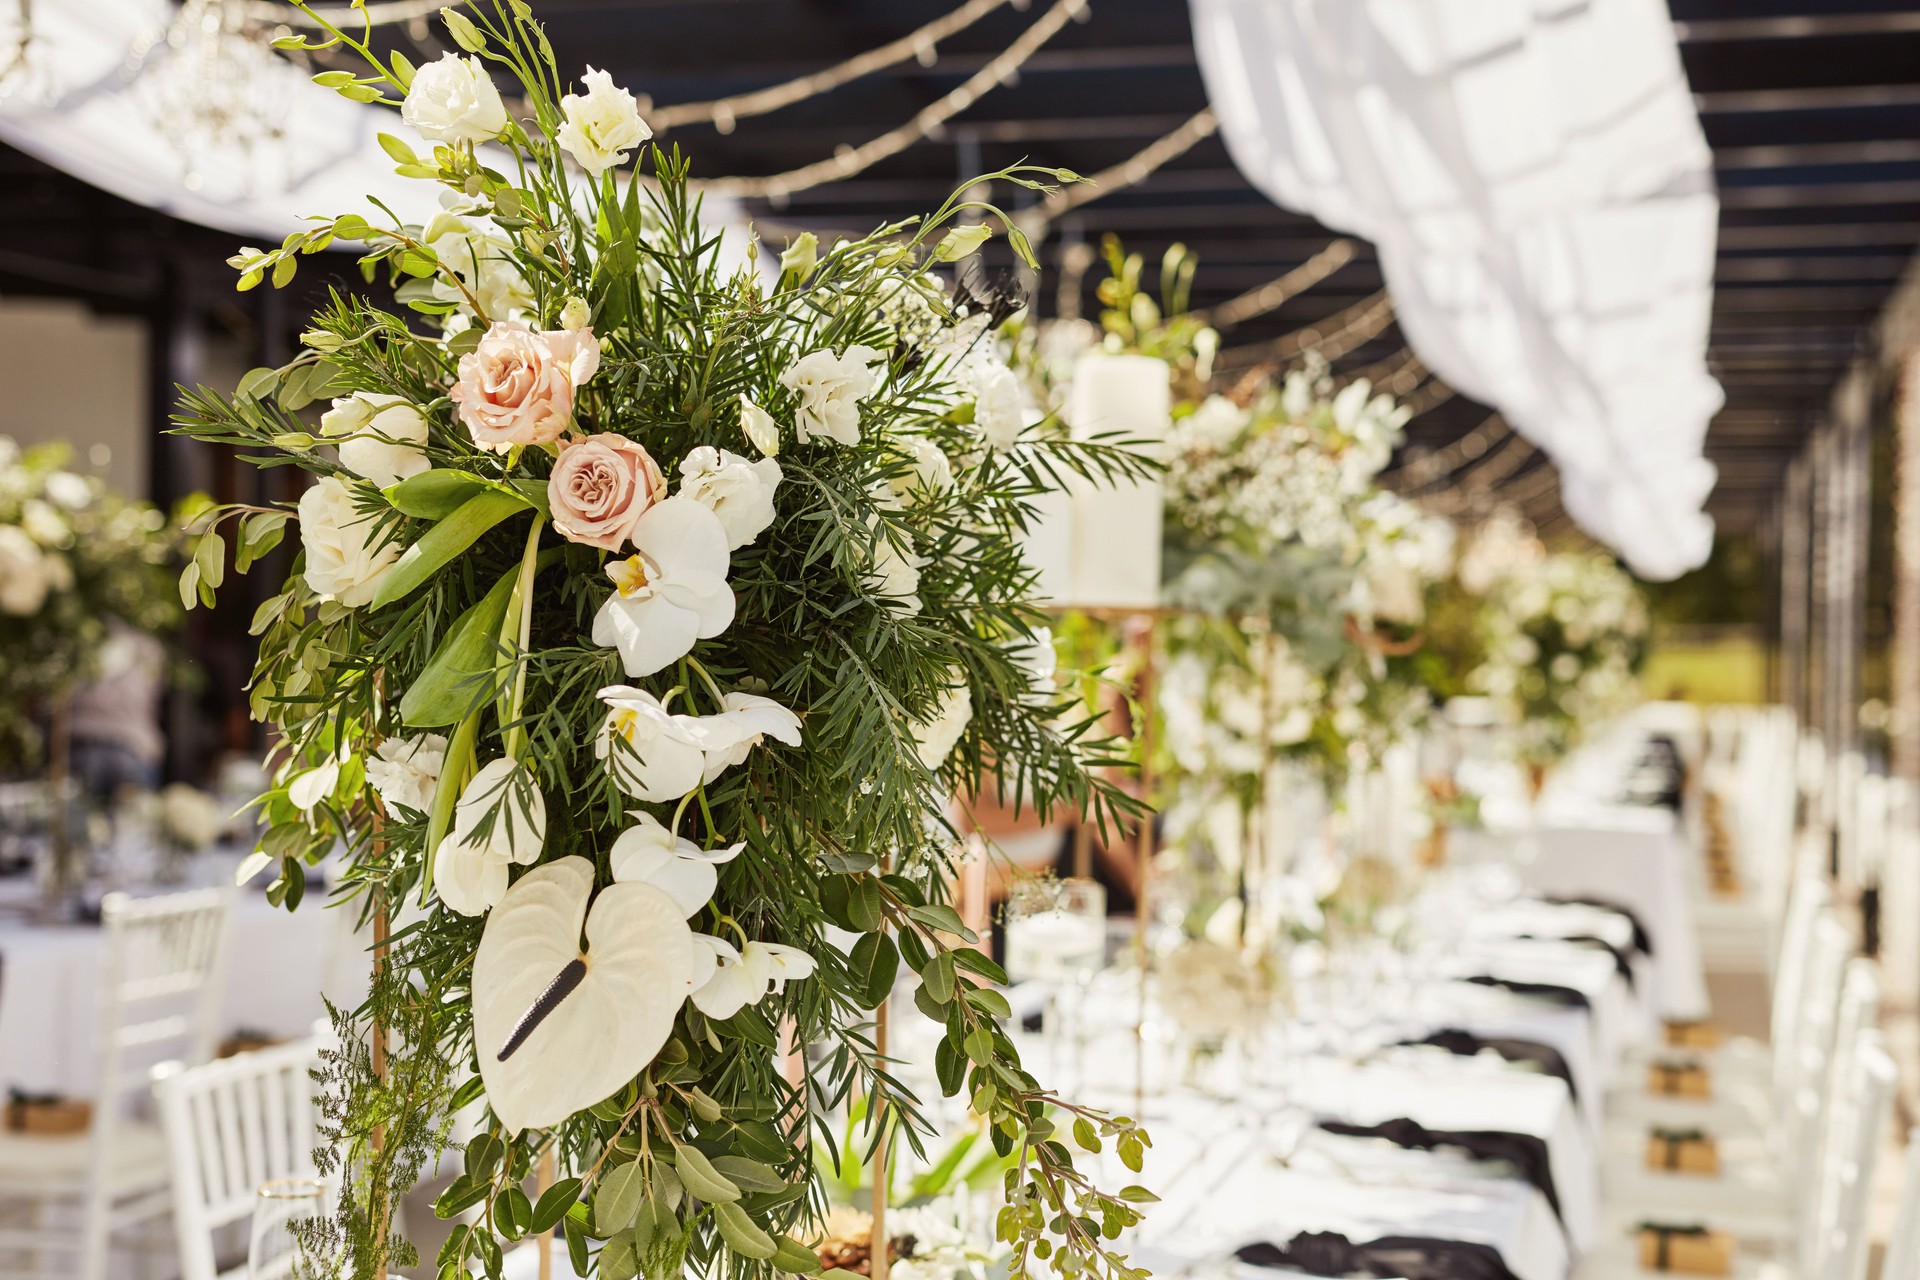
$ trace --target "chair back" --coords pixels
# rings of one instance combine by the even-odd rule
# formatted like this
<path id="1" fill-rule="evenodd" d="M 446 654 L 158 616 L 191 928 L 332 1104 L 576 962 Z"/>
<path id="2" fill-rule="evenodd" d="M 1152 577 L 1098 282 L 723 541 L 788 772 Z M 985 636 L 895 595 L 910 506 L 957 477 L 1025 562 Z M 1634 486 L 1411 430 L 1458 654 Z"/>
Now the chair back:
<path id="1" fill-rule="evenodd" d="M 1800 1046 L 1805 1069 L 1790 1108 L 1783 1113 L 1787 1136 L 1783 1166 L 1803 1178 L 1798 1211 L 1802 1224 L 1813 1221 L 1820 1181 L 1843 1126 L 1849 1122 L 1845 1110 L 1854 1105 L 1855 1059 L 1867 1042 L 1862 1036 L 1876 1026 L 1880 1007 L 1880 968 L 1874 960 L 1856 956 L 1847 965 L 1824 1053 L 1817 1045 Z M 1809 1036 L 1818 1036 L 1820 1028 L 1812 1019 L 1807 1024 Z"/>
<path id="2" fill-rule="evenodd" d="M 1865 1280 L 1869 1249 L 1869 1224 L 1873 1175 L 1887 1134 L 1897 1073 L 1877 1031 L 1864 1030 L 1849 1054 L 1849 1080 L 1842 1103 L 1831 1115 L 1815 1210 L 1801 1232 L 1802 1274 L 1822 1280 Z"/>
<path id="3" fill-rule="evenodd" d="M 1920 1280 L 1920 1125 L 1908 1130 L 1904 1167 L 1898 1204 L 1886 1248 L 1879 1280 Z"/>
<path id="4" fill-rule="evenodd" d="M 170 1062 L 153 1069 L 153 1087 L 171 1164 L 175 1230 L 179 1249 L 181 1280 L 215 1280 L 218 1275 L 213 1242 L 215 1230 L 247 1219 L 255 1209 L 260 1185 L 273 1179 L 315 1178 L 315 1088 L 309 1073 L 316 1062 L 321 1041 L 309 1038 L 192 1067 Z"/>
<path id="5" fill-rule="evenodd" d="M 1829 1049 L 1846 960 L 1853 949 L 1853 938 L 1826 907 L 1823 895 L 1820 907 L 1813 912 L 1792 974 L 1783 973 L 1776 991 L 1777 1020 L 1771 1032 L 1773 1084 L 1776 1100 L 1789 1103 L 1810 1067 L 1819 1067 Z M 1784 998 L 1787 1008 L 1778 1008 Z"/>

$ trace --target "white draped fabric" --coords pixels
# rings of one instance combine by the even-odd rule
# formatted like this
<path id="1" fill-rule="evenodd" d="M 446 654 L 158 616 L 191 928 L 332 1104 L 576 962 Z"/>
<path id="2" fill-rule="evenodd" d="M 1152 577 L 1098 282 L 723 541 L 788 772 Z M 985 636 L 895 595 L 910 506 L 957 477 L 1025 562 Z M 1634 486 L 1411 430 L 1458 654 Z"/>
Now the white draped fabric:
<path id="1" fill-rule="evenodd" d="M 27 69 L 0 94 L 0 140 L 109 192 L 170 215 L 272 245 L 292 231 L 311 229 L 310 216 L 358 213 L 377 220 L 376 199 L 409 223 L 424 223 L 435 213 L 442 188 L 436 183 L 399 177 L 375 137 L 384 130 L 423 145 L 388 107 L 354 103 L 311 83 L 306 74 L 261 46 L 210 76 L 191 39 L 178 49 L 162 39 L 179 7 L 168 0 L 88 0 L 34 6 Z M 236 113 L 236 141 L 178 127 L 217 103 Z M 707 196 L 703 213 L 717 229 L 743 224 L 735 201 Z M 19 18 L 10 4 L 0 14 L 0 41 L 10 46 Z"/>
<path id="2" fill-rule="evenodd" d="M 1403 332 L 1426 365 L 1460 392 L 1490 404 L 1558 463 L 1567 512 L 1648 578 L 1669 578 L 1705 560 L 1713 526 L 1700 509 L 1716 475 L 1701 453 L 1707 424 L 1723 397 L 1705 367 L 1717 214 L 1709 159 L 1663 0 L 1191 0 L 1197 53 L 1231 156 L 1253 184 L 1278 203 L 1375 242 Z"/>

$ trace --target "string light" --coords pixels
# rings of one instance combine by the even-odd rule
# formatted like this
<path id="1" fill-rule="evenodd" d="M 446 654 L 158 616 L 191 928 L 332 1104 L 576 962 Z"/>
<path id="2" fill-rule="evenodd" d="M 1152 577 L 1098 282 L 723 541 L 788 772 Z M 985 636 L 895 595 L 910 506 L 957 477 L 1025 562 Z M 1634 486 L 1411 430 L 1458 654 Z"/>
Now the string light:
<path id="1" fill-rule="evenodd" d="M 1426 376 L 1427 370 L 1417 355 L 1410 348 L 1404 347 L 1393 355 L 1342 375 L 1348 381 L 1366 380 L 1380 391 L 1397 396 L 1405 394 L 1413 389 Z"/>
<path id="2" fill-rule="evenodd" d="M 1472 430 L 1443 448 L 1410 459 L 1400 466 L 1382 474 L 1381 481 L 1402 492 L 1408 492 L 1429 486 L 1438 480 L 1449 477 L 1463 465 L 1481 457 L 1495 444 L 1512 433 L 1502 416 L 1495 412 Z"/>
<path id="3" fill-rule="evenodd" d="M 1198 314 L 1203 321 L 1215 329 L 1227 328 L 1277 309 L 1293 297 L 1324 280 L 1352 260 L 1355 252 L 1354 241 L 1338 238 L 1298 266 L 1265 284 Z"/>
<path id="4" fill-rule="evenodd" d="M 817 72 L 759 90 L 703 102 L 650 106 L 643 103 L 643 114 L 658 133 L 687 124 L 710 122 L 722 133 L 730 133 L 739 119 L 765 114 L 832 91 L 855 80 L 915 57 L 925 67 L 937 62 L 937 44 L 1011 2 L 1023 10 L 1028 0 L 968 0 L 966 4 L 898 39 Z"/>
<path id="5" fill-rule="evenodd" d="M 362 7 L 342 7 L 317 10 L 321 17 L 337 26 L 347 22 L 356 27 L 367 23 L 376 26 L 425 21 L 447 6 L 448 0 L 373 0 Z M 258 21 L 312 29 L 322 29 L 322 23 L 316 18 L 286 5 L 257 0 L 248 6 L 251 16 Z"/>
<path id="6" fill-rule="evenodd" d="M 912 120 L 857 147 L 845 147 L 831 158 L 779 174 L 760 177 L 710 179 L 694 184 L 706 192 L 735 197 L 768 199 L 779 205 L 794 193 L 853 176 L 931 136 L 951 118 L 974 105 L 981 97 L 1013 78 L 1027 59 L 1086 9 L 1088 0 L 1060 0 L 1005 49 L 959 86 L 919 112 Z"/>
<path id="7" fill-rule="evenodd" d="M 1451 399 L 1457 394 L 1452 387 L 1437 379 L 1432 379 L 1413 393 L 1405 396 L 1401 401 L 1402 406 L 1408 409 L 1410 417 L 1416 417 Z"/>

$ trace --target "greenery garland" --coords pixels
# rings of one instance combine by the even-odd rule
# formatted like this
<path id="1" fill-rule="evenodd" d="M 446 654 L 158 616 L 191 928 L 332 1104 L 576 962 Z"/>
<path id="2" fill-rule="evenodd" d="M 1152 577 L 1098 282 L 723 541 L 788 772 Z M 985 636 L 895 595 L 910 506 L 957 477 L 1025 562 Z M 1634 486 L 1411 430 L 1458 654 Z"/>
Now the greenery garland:
<path id="1" fill-rule="evenodd" d="M 1122 440 L 1082 442 L 989 420 L 977 365 L 1004 300 L 949 296 L 928 269 L 971 253 L 998 223 L 1030 264 L 1031 248 L 994 205 L 953 197 L 937 213 L 824 249 L 803 236 L 784 254 L 777 283 L 726 265 L 677 155 L 652 149 L 633 99 L 597 71 L 569 95 L 526 3 L 493 0 L 444 17 L 461 54 L 418 69 L 327 23 L 317 45 L 360 53 L 373 70 L 316 77 L 351 99 L 395 101 L 431 150 L 382 134 L 402 174 L 443 185 L 445 213 L 425 226 L 345 214 L 233 258 L 242 289 L 291 279 L 302 255 L 353 242 L 363 271 L 440 331 L 341 293 L 314 319 L 292 364 L 249 374 L 235 394 L 185 392 L 179 430 L 318 477 L 298 505 L 302 555 L 285 589 L 261 608 L 253 704 L 285 743 L 250 873 L 272 870 L 271 899 L 297 908 L 311 867 L 344 843 L 346 872 L 334 891 L 385 928 L 369 1001 L 337 1015 L 325 1116 L 347 1183 L 338 1222 L 312 1242 L 357 1277 L 415 1261 L 387 1211 L 444 1142 L 452 1111 L 483 1101 L 489 1116 L 438 1212 L 480 1211 L 441 1251 L 440 1275 L 498 1274 L 510 1242 L 558 1227 L 576 1272 L 610 1279 L 818 1272 L 808 1241 L 827 1205 L 811 1144 L 839 1139 L 830 1115 L 862 1096 L 866 1138 L 919 1146 L 929 1127 L 872 1033 L 902 963 L 915 970 L 914 1005 L 944 1028 L 934 1066 L 948 1096 L 964 1091 L 1008 1169 L 998 1227 L 1014 1273 L 1142 1277 L 1113 1246 L 1149 1193 L 1095 1188 L 1074 1159 L 1109 1142 L 1137 1170 L 1148 1138 L 1134 1123 L 1057 1099 L 1024 1070 L 1004 1028 L 1003 978 L 949 904 L 949 796 L 993 783 L 1006 801 L 1113 825 L 1139 808 L 1095 769 L 1124 762 L 1093 720 L 1054 692 L 1022 543 L 1036 500 L 1074 474 L 1109 483 L 1150 469 Z M 224 507 L 205 523 L 247 558 L 276 537 L 287 511 Z M 1023 165 L 984 177 L 1043 191 L 1074 174 Z M 517 81 L 528 118 L 511 119 L 490 73 Z M 560 1176 L 533 1196 L 522 1185 L 548 1154 Z M 318 435 L 296 414 L 329 398 Z M 795 1082 L 781 1068 L 789 1050 L 810 1063 Z"/>

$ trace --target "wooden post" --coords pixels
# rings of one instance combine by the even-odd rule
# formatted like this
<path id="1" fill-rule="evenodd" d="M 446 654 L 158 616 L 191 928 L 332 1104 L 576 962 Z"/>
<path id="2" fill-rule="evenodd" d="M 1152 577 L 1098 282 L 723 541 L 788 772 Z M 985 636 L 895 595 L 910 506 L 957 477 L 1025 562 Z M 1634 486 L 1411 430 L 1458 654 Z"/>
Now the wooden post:
<path id="1" fill-rule="evenodd" d="M 387 1245 L 391 1219 L 390 1188 L 383 1187 L 377 1194 L 376 1202 L 372 1207 L 378 1251 L 373 1280 L 388 1280 Z M 386 968 L 390 927 L 388 908 L 384 893 L 376 891 L 373 919 L 374 949 L 374 980 L 378 983 Z M 387 1027 L 376 1017 L 371 1029 L 371 1064 L 376 1080 L 384 1085 L 388 1077 L 387 1044 Z M 378 1123 L 372 1132 L 371 1142 L 376 1153 L 384 1148 L 385 1126 Z M 376 834 L 379 829 L 379 820 L 376 816 Z"/>
<path id="2" fill-rule="evenodd" d="M 550 1144 L 541 1154 L 536 1171 L 536 1202 L 555 1182 L 557 1175 L 557 1162 L 554 1146 Z M 538 1280 L 552 1280 L 553 1229 L 538 1234 L 535 1242 L 538 1267 Z"/>
<path id="3" fill-rule="evenodd" d="M 887 1232 L 886 1211 L 890 1188 L 887 1172 L 888 1155 L 882 1090 L 876 1088 L 870 1095 L 869 1119 L 876 1126 L 872 1157 L 871 1223 L 869 1245 L 869 1280 L 888 1280 L 890 1265 L 890 1245 Z M 889 999 L 882 1001 L 876 1011 L 875 1034 L 876 1059 L 884 1061 L 888 1050 Z"/>

